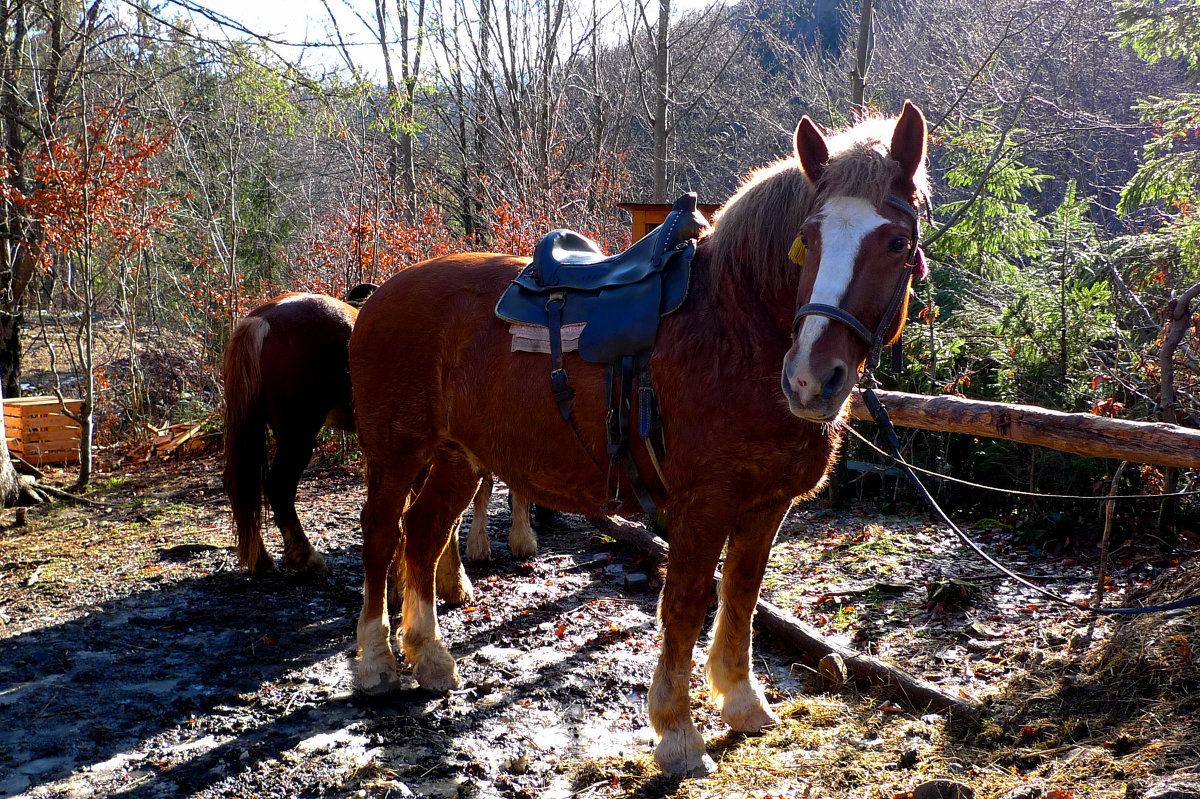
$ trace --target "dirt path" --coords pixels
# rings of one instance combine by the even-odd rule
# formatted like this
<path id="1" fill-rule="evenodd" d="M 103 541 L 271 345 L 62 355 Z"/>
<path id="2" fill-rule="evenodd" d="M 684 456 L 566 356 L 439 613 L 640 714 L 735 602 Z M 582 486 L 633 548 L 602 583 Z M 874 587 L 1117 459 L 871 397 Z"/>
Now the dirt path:
<path id="1" fill-rule="evenodd" d="M 954 779 L 989 797 L 1029 783 L 1088 796 L 1121 796 L 1132 777 L 1186 768 L 1200 759 L 1195 663 L 1155 672 L 1132 689 L 1127 667 L 1097 675 L 1095 667 L 1115 645 L 1114 629 L 1043 608 L 990 579 L 924 522 L 798 509 L 781 534 L 765 591 L 772 600 L 851 643 L 993 705 L 983 726 L 963 732 L 876 694 L 823 694 L 810 683 L 812 671 L 760 639 L 756 667 L 786 720 L 759 739 L 729 735 L 707 703 L 695 708 L 721 772 L 712 780 L 675 782 L 654 775 L 644 701 L 658 645 L 654 609 L 658 579 L 636 553 L 603 540 L 579 518 L 541 536 L 541 555 L 525 564 L 508 553 L 506 495 L 498 491 L 491 508 L 492 563 L 468 568 L 477 589 L 473 604 L 441 610 L 442 627 L 462 673 L 464 689 L 439 698 L 414 688 L 374 701 L 352 691 L 351 670 L 361 580 L 357 516 L 363 495 L 358 478 L 345 469 L 311 470 L 302 488 L 301 515 L 334 571 L 327 579 L 305 580 L 288 574 L 253 579 L 237 569 L 215 461 L 150 466 L 104 491 L 109 510 L 59 506 L 0 537 L 0 794 L 37 797 L 314 796 L 848 796 L 892 797 L 934 777 Z M 974 574 L 984 597 L 928 601 L 925 585 L 939 568 L 945 575 Z M 1191 571 L 1135 557 L 1117 581 L 1129 585 Z M 1068 576 L 1055 587 L 1081 591 L 1089 578 L 1083 565 L 1060 558 L 1047 566 Z M 1200 621 L 1193 613 L 1162 636 L 1177 651 Z M 693 696 L 706 697 L 697 667 Z"/>

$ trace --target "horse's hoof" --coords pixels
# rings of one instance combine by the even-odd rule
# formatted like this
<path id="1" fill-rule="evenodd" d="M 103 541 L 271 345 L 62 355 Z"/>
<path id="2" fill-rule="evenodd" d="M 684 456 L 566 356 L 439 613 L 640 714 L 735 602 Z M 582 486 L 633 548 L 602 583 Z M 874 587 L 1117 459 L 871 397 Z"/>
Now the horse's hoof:
<path id="1" fill-rule="evenodd" d="M 361 664 L 358 671 L 359 686 L 363 693 L 374 696 L 386 694 L 404 688 L 404 680 L 398 668 L 394 667 L 379 669 L 364 669 Z"/>
<path id="2" fill-rule="evenodd" d="M 489 561 L 491 552 L 490 548 L 490 544 L 485 536 L 482 544 L 477 544 L 475 538 L 469 538 L 466 549 L 466 558 L 468 562 L 476 563 Z"/>
<path id="3" fill-rule="evenodd" d="M 248 572 L 253 575 L 258 576 L 272 574 L 277 571 L 277 567 L 272 557 L 268 554 L 264 554 L 254 559 L 248 563 L 243 563 Z"/>
<path id="4" fill-rule="evenodd" d="M 717 764 L 705 751 L 688 753 L 685 757 L 665 763 L 659 762 L 660 767 L 665 775 L 672 777 L 693 778 L 702 778 L 710 776 L 717 771 Z"/>
<path id="5" fill-rule="evenodd" d="M 760 733 L 763 728 L 773 726 L 779 723 L 779 717 L 767 707 L 756 702 L 752 705 L 747 705 L 740 708 L 732 708 L 728 703 L 722 710 L 722 718 L 729 727 L 735 731 L 743 733 Z"/>
<path id="6" fill-rule="evenodd" d="M 778 724 L 779 718 L 770 708 L 760 689 L 751 682 L 741 680 L 729 693 L 722 697 L 721 708 L 722 719 L 735 731 L 745 733 L 759 733 L 763 728 Z"/>
<path id="7" fill-rule="evenodd" d="M 520 540 L 515 542 L 510 540 L 510 548 L 515 558 L 523 560 L 528 560 L 537 556 L 538 548 L 536 540 L 532 541 L 526 541 Z"/>
<path id="8" fill-rule="evenodd" d="M 436 591 L 438 598 L 449 604 L 454 605 L 465 604 L 473 601 L 473 587 L 469 579 L 462 575 L 460 580 L 447 586 L 438 585 Z"/>
<path id="9" fill-rule="evenodd" d="M 330 570 L 323 556 L 314 550 L 305 558 L 289 558 L 285 556 L 284 562 L 285 567 L 300 573 L 315 576 L 323 576 L 329 574 Z"/>
<path id="10" fill-rule="evenodd" d="M 654 751 L 654 759 L 665 775 L 677 777 L 704 777 L 713 774 L 717 769 L 715 762 L 705 751 L 703 740 L 698 731 L 689 725 L 688 729 L 665 734 Z"/>
<path id="11" fill-rule="evenodd" d="M 443 647 L 440 652 L 430 647 L 424 652 L 421 660 L 414 669 L 414 675 L 419 685 L 424 689 L 434 693 L 445 694 L 460 687 L 461 683 L 455 662 L 452 656 Z"/>

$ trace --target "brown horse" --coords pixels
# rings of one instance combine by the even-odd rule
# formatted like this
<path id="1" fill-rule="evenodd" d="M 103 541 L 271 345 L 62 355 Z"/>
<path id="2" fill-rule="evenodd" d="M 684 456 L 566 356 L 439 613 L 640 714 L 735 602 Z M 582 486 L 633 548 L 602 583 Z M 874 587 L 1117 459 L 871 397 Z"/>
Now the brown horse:
<path id="1" fill-rule="evenodd" d="M 234 515 L 240 563 L 253 572 L 273 571 L 275 566 L 262 538 L 262 501 L 264 492 L 284 540 L 284 567 L 305 572 L 324 573 L 327 565 L 305 534 L 294 505 L 299 480 L 311 458 L 321 427 L 354 432 L 347 350 L 358 309 L 350 304 L 320 294 L 290 293 L 275 298 L 256 309 L 238 324 L 226 349 L 224 362 L 226 453 L 224 483 Z M 448 600 L 467 601 L 471 584 L 462 577 L 456 547 L 441 566 L 438 595 Z M 515 505 L 511 545 L 516 555 L 527 557 L 536 553 L 536 540 L 520 505 Z M 487 559 L 486 529 L 488 492 L 480 492 L 470 550 L 473 559 Z M 371 287 L 364 284 L 346 296 L 349 301 L 365 299 Z M 268 470 L 267 428 L 275 438 L 275 451 Z"/>
<path id="2" fill-rule="evenodd" d="M 792 502 L 817 490 L 837 453 L 849 396 L 871 352 L 901 334 L 918 235 L 916 209 L 927 199 L 924 117 L 908 103 L 898 120 L 870 120 L 828 139 L 806 116 L 796 129 L 795 156 L 759 171 L 726 204 L 694 256 L 691 293 L 681 310 L 662 319 L 651 364 L 665 428 L 664 486 L 640 447 L 633 452 L 655 503 L 666 512 L 671 552 L 659 605 L 662 645 L 648 698 L 650 722 L 660 738 L 654 758 L 669 773 L 698 775 L 716 768 L 691 718 L 688 691 L 693 649 L 701 631 L 719 555 L 727 554 L 706 672 L 724 720 L 736 731 L 754 732 L 776 720 L 751 672 L 751 618 L 776 530 Z M 434 568 L 483 472 L 493 471 L 521 494 L 556 509 L 592 515 L 601 513 L 607 498 L 604 369 L 568 353 L 565 362 L 573 386 L 575 431 L 562 419 L 550 389 L 545 358 L 510 351 L 509 329 L 492 314 L 498 298 L 528 259 L 474 252 L 437 259 L 403 271 L 379 289 L 363 308 L 349 348 L 369 494 L 363 512 L 364 602 L 358 623 L 358 678 L 364 691 L 384 691 L 399 683 L 384 602 L 385 577 L 403 522 L 406 583 L 403 600 L 403 647 L 421 686 L 441 693 L 460 685 L 455 662 L 440 639 L 434 603 Z"/>

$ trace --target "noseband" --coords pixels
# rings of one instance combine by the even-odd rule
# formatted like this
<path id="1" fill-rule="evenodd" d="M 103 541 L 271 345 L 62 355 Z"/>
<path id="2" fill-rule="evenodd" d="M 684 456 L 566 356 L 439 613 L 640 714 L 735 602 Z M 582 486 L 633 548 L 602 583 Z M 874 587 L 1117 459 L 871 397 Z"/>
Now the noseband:
<path id="1" fill-rule="evenodd" d="M 920 222 L 919 215 L 910 203 L 895 195 L 888 195 L 883 202 L 902 211 L 912 219 L 914 229 L 907 258 L 894 293 L 874 333 L 849 312 L 837 306 L 820 303 L 809 303 L 802 306 L 796 311 L 793 323 L 793 339 L 797 335 L 799 326 L 804 317 L 813 315 L 825 317 L 840 322 L 846 326 L 868 345 L 869 349 L 865 365 L 865 373 L 871 373 L 877 365 L 887 335 L 894 325 L 896 317 L 903 306 L 907 297 L 911 278 L 921 266 L 919 254 Z"/>

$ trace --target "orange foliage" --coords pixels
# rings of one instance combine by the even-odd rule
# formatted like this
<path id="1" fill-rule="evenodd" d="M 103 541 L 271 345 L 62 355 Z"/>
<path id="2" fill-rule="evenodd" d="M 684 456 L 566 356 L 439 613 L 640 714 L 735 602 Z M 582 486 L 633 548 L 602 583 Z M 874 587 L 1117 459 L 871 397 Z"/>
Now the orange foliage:
<path id="1" fill-rule="evenodd" d="M 132 132 L 132 123 L 121 108 L 96 108 L 85 130 L 74 136 L 63 136 L 43 142 L 43 148 L 24 156 L 31 169 L 33 190 L 25 195 L 7 179 L 0 188 L 0 198 L 12 204 L 34 225 L 36 240 L 32 242 L 41 264 L 48 266 L 56 252 L 79 253 L 89 248 L 109 264 L 127 263 L 135 254 L 151 246 L 153 234 L 171 226 L 175 200 L 152 201 L 148 196 L 160 183 L 146 171 L 147 162 L 166 148 L 174 133 L 170 130 L 154 135 Z"/>
<path id="2" fill-rule="evenodd" d="M 349 287 L 364 282 L 381 284 L 405 267 L 446 254 L 480 250 L 530 256 L 539 238 L 555 227 L 548 214 L 503 202 L 483 216 L 487 234 L 476 236 L 454 234 L 438 211 L 428 206 L 420 215 L 420 221 L 410 224 L 392 211 L 373 212 L 353 207 L 326 217 L 316 231 L 306 239 L 293 263 L 292 289 L 342 296 Z M 610 253 L 628 245 L 628 234 L 614 222 L 602 225 L 599 231 L 583 230 Z"/>

